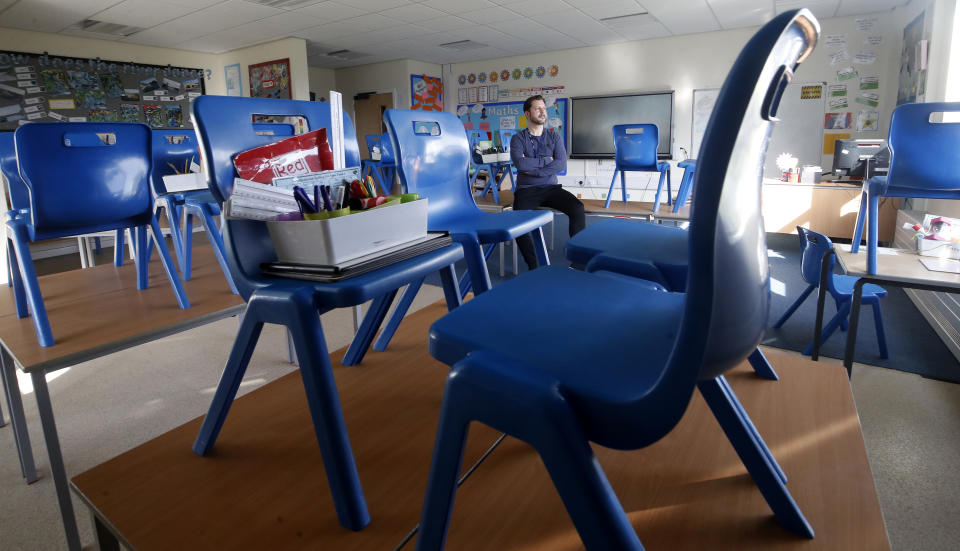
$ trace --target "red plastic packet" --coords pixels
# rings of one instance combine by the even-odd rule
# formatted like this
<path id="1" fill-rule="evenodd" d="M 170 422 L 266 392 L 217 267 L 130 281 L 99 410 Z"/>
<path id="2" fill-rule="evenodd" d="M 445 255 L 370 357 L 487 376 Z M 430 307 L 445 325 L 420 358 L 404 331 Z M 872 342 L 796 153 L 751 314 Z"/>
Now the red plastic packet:
<path id="1" fill-rule="evenodd" d="M 275 177 L 292 176 L 333 169 L 332 157 L 327 141 L 326 128 L 316 130 L 243 152 L 234 157 L 234 165 L 239 176 L 244 179 L 270 185 Z"/>

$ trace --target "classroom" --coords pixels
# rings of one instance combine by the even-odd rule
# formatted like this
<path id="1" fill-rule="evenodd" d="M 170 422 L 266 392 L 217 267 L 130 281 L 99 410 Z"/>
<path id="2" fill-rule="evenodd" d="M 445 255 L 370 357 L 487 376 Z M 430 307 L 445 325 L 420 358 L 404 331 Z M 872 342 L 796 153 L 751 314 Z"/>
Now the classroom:
<path id="1" fill-rule="evenodd" d="M 960 391 L 960 179 L 948 166 L 960 156 L 960 44 L 955 0 L 0 0 L 0 182 L 6 219 L 0 299 L 0 549 L 765 549 L 956 550 Z"/>

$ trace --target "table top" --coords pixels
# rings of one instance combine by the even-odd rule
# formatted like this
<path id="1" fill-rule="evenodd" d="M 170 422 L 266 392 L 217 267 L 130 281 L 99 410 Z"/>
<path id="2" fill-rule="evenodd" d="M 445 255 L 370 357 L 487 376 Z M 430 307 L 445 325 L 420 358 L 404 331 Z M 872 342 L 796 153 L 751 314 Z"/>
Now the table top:
<path id="1" fill-rule="evenodd" d="M 0 289 L 0 342 L 10 353 L 24 372 L 51 371 L 73 365 L 239 313 L 244 305 L 243 299 L 231 292 L 209 244 L 194 245 L 192 279 L 183 283 L 192 307 L 180 310 L 157 254 L 153 255 L 150 265 L 148 289 L 138 290 L 136 286 L 136 268 L 131 260 L 119 268 L 109 264 L 40 277 L 39 282 L 56 345 L 42 348 L 38 343 L 31 318 L 17 319 L 12 287 Z"/>
<path id="2" fill-rule="evenodd" d="M 868 277 L 873 280 L 895 282 L 910 285 L 933 285 L 960 288 L 960 274 L 951 273 L 929 270 L 920 262 L 920 258 L 929 259 L 935 259 L 931 257 L 922 257 L 912 250 L 883 247 L 878 247 L 877 262 L 877 274 L 869 275 L 866 269 L 866 245 L 861 246 L 858 253 L 850 253 L 850 244 L 837 244 L 835 248 L 837 256 L 843 270 L 849 275 L 860 277 Z"/>

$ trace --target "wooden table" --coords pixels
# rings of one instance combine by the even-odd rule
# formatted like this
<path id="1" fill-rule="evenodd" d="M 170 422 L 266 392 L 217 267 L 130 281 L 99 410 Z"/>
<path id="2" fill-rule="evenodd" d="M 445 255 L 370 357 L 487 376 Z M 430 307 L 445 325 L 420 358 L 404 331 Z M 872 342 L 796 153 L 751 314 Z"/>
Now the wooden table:
<path id="1" fill-rule="evenodd" d="M 850 245 L 837 245 L 825 254 L 822 261 L 813 347 L 811 359 L 817 361 L 821 344 L 820 339 L 823 321 L 823 313 L 826 297 L 826 278 L 832 276 L 829 272 L 829 260 L 832 254 L 836 256 L 843 271 L 847 274 L 859 278 L 854 287 L 844 357 L 844 365 L 848 372 L 848 376 L 852 376 L 852 367 L 858 328 L 863 286 L 869 283 L 930 291 L 960 293 L 960 274 L 941 272 L 929 270 L 920 262 L 921 256 L 911 250 L 881 247 L 877 247 L 877 274 L 868 274 L 866 267 L 866 245 L 862 245 L 856 254 L 850 252 Z"/>
<path id="2" fill-rule="evenodd" d="M 356 550 L 411 549 L 423 499 L 447 369 L 427 354 L 427 329 L 446 309 L 440 302 L 407 317 L 387 352 L 369 355 L 361 368 L 343 368 L 337 360 L 343 351 L 331 353 L 331 361 L 372 522 L 358 533 L 343 529 L 337 522 L 298 371 L 236 399 L 213 453 L 199 458 L 190 449 L 201 421 L 200 417 L 73 478 L 73 489 L 92 510 L 105 549 L 121 542 L 132 549 L 319 549 Z M 789 489 L 816 532 L 815 540 L 802 539 L 782 530 L 701 397 L 696 392 L 682 421 L 665 439 L 643 450 L 625 452 L 595 447 L 595 453 L 647 549 L 805 549 L 884 550 L 889 546 L 850 387 L 840 367 L 764 350 L 782 379 L 777 382 L 757 378 L 746 364 L 726 375 L 789 479 Z M 484 458 L 484 453 L 497 443 L 498 433 L 477 423 L 471 425 L 461 473 L 477 465 L 458 491 L 447 547 L 452 550 L 582 550 L 582 544 L 538 455 L 528 445 L 507 437 Z"/>
<path id="3" fill-rule="evenodd" d="M 14 432 L 24 474 L 28 481 L 37 480 L 14 366 L 31 376 L 69 549 L 80 550 L 80 542 L 45 374 L 240 313 L 244 305 L 242 298 L 232 294 L 209 245 L 198 245 L 194 249 L 193 279 L 183 283 L 192 308 L 180 309 L 158 259 L 150 264 L 149 289 L 138 290 L 136 286 L 136 269 L 132 262 L 118 268 L 111 264 L 40 277 L 39 281 L 56 345 L 49 347 L 40 347 L 30 318 L 17 319 L 12 289 L 0 289 L 0 346 L 3 380 L 10 406 Z"/>

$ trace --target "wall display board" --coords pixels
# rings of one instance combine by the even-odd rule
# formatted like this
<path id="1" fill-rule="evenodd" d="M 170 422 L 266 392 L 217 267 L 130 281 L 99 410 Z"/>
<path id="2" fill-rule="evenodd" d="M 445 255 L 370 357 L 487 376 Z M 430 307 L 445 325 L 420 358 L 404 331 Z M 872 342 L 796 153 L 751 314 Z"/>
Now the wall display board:
<path id="1" fill-rule="evenodd" d="M 822 90 L 824 83 L 792 83 L 787 86 L 782 96 L 776 115 L 780 122 L 774 125 L 767 151 L 763 175 L 768 178 L 782 179 L 782 172 L 777 165 L 777 158 L 782 154 L 786 153 L 798 159 L 797 169 L 804 165 L 821 165 L 824 129 L 825 95 Z M 814 87 L 821 89 L 819 94 L 808 93 Z"/>
<path id="2" fill-rule="evenodd" d="M 926 43 L 923 39 L 924 17 L 925 13 L 921 12 L 915 19 L 904 28 L 902 47 L 900 58 L 897 104 L 910 103 L 918 101 L 918 97 L 923 96 L 925 92 L 926 72 Z"/>
<path id="3" fill-rule="evenodd" d="M 693 94 L 692 127 L 691 135 L 692 139 L 691 150 L 688 152 L 689 158 L 697 159 L 699 155 L 700 145 L 720 89 L 694 89 Z"/>
<path id="4" fill-rule="evenodd" d="M 209 77 L 208 70 L 104 60 L 7 51 L 0 51 L 0 131 L 14 130 L 20 125 L 31 121 L 110 122 L 145 122 L 156 128 L 190 127 L 189 106 L 192 99 L 205 93 L 204 78 Z"/>
<path id="5" fill-rule="evenodd" d="M 257 64 L 249 66 L 250 97 L 259 98 L 286 99 L 292 99 L 292 88 L 290 76 L 290 62 L 287 58 Z"/>
<path id="6" fill-rule="evenodd" d="M 424 74 L 418 75 L 415 74 L 410 76 L 411 82 L 411 110 L 437 111 L 439 112 L 443 111 L 443 86 L 441 77 L 431 77 Z"/>
<path id="7" fill-rule="evenodd" d="M 527 120 L 523 113 L 523 101 L 510 102 L 465 104 L 458 106 L 457 113 L 463 123 L 466 130 L 482 130 L 488 132 L 489 138 L 499 145 L 499 129 L 521 130 L 527 127 Z M 548 130 L 560 132 L 563 137 L 564 144 L 568 143 L 567 128 L 568 100 L 564 98 L 545 97 L 545 102 L 547 106 L 547 121 L 546 126 Z"/>
<path id="8" fill-rule="evenodd" d="M 614 125 L 626 123 L 650 123 L 658 125 L 659 134 L 658 159 L 672 159 L 673 133 L 673 91 L 660 92 L 581 97 L 572 98 L 572 114 L 570 156 L 574 158 L 614 159 L 614 148 L 612 129 Z"/>

